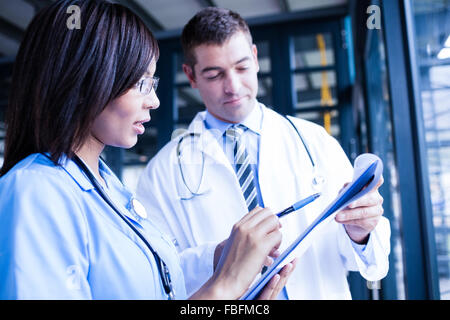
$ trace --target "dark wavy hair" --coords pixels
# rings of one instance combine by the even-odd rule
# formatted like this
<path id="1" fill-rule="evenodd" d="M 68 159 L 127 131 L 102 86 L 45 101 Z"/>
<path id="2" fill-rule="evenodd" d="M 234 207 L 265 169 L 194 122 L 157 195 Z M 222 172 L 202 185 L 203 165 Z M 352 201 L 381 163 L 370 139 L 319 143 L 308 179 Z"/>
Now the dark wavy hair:
<path id="1" fill-rule="evenodd" d="M 53 162 L 57 165 L 63 153 L 71 158 L 76 150 L 84 143 L 89 135 L 94 119 L 100 114 L 109 102 L 125 93 L 136 84 L 146 71 L 151 62 L 159 57 L 157 41 L 141 19 L 129 9 L 121 5 L 102 0 L 59 0 L 37 14 L 28 27 L 18 53 L 14 67 L 10 95 L 6 115 L 6 131 L 4 164 L 0 171 L 0 176 L 4 175 L 17 163 L 32 153 L 49 152 Z M 68 28 L 68 20 L 71 16 L 68 9 L 72 4 L 80 8 L 80 29 Z"/>
<path id="2" fill-rule="evenodd" d="M 244 19 L 236 12 L 226 9 L 214 7 L 207 7 L 200 11 L 190 19 L 183 29 L 181 37 L 181 43 L 184 55 L 185 63 L 190 66 L 193 70 L 196 63 L 196 58 L 194 52 L 195 47 L 204 44 L 222 45 L 225 42 L 236 33 L 240 31 L 244 33 L 248 40 L 250 45 L 252 44 L 252 37 L 248 26 Z"/>

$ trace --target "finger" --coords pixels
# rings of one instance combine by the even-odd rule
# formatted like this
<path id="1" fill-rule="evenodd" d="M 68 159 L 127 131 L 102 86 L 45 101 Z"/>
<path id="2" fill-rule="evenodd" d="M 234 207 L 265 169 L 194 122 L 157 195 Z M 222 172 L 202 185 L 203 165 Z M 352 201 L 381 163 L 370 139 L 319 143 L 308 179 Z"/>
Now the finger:
<path id="1" fill-rule="evenodd" d="M 286 280 L 290 275 L 295 268 L 298 260 L 298 258 L 296 258 L 294 259 L 283 267 L 279 272 L 281 279 L 279 280 Z"/>
<path id="2" fill-rule="evenodd" d="M 281 253 L 278 249 L 279 249 L 278 247 L 274 247 L 269 254 L 269 256 L 273 258 L 277 258 L 279 257 Z"/>
<path id="3" fill-rule="evenodd" d="M 255 230 L 258 234 L 262 236 L 264 235 L 280 229 L 281 225 L 277 216 L 270 212 L 269 213 L 269 214 L 263 216 L 263 219 L 262 219 L 254 226 Z"/>
<path id="4" fill-rule="evenodd" d="M 265 235 L 262 245 L 264 245 L 262 247 L 265 252 L 267 252 L 267 255 L 275 248 L 280 246 L 282 238 L 282 235 L 280 231 L 276 230 Z"/>
<path id="5" fill-rule="evenodd" d="M 269 267 L 273 262 L 274 260 L 270 257 L 269 256 L 265 258 L 264 265 L 265 266 Z"/>
<path id="6" fill-rule="evenodd" d="M 281 227 L 281 224 L 275 214 L 268 208 L 264 208 L 256 213 L 245 222 L 247 227 L 250 228 L 258 228 L 265 223 L 270 222 L 279 227 Z"/>
<path id="7" fill-rule="evenodd" d="M 283 288 L 286 284 L 287 280 L 294 269 L 297 263 L 297 258 L 296 258 L 285 266 L 282 269 L 278 274 L 274 275 L 265 287 L 261 293 L 256 300 L 261 300 L 276 299 Z"/>
<path id="8" fill-rule="evenodd" d="M 270 299 L 276 299 L 281 291 L 285 286 L 289 277 L 292 273 L 295 268 L 297 259 L 294 259 L 293 261 L 284 266 L 278 274 L 280 275 L 280 279 L 277 283 L 275 288 L 273 290 Z"/>
<path id="9" fill-rule="evenodd" d="M 339 191 L 339 193 L 347 186 L 350 182 L 346 182 Z"/>
<path id="10" fill-rule="evenodd" d="M 382 196 L 381 196 L 377 191 L 372 193 L 372 192 L 349 204 L 346 208 L 347 209 L 352 209 L 360 207 L 367 207 L 374 206 L 382 204 L 384 200 Z"/>
<path id="11" fill-rule="evenodd" d="M 357 226 L 364 229 L 365 230 L 370 230 L 374 229 L 377 224 L 379 220 L 379 217 L 375 218 L 369 219 L 359 219 L 346 221 L 344 224 L 350 226 Z"/>
<path id="12" fill-rule="evenodd" d="M 261 206 L 257 206 L 249 212 L 243 216 L 239 222 L 240 222 L 244 223 L 250 219 L 256 214 L 265 208 L 259 207 Z"/>
<path id="13" fill-rule="evenodd" d="M 236 228 L 252 228 L 252 227 L 266 216 L 268 215 L 267 210 L 258 206 L 252 210 L 241 218 L 234 226 Z"/>
<path id="14" fill-rule="evenodd" d="M 379 206 L 363 207 L 361 207 L 349 210 L 343 210 L 336 215 L 335 220 L 340 223 L 347 223 L 348 221 L 364 219 L 368 219 L 372 218 L 379 217 L 383 214 L 384 211 L 382 206 L 380 204 Z"/>
<path id="15" fill-rule="evenodd" d="M 384 179 L 382 175 L 381 175 L 379 180 L 376 186 L 374 187 L 377 189 L 384 183 Z"/>
<path id="16" fill-rule="evenodd" d="M 264 288 L 261 293 L 258 297 L 257 300 L 267 300 L 271 298 L 273 291 L 276 287 L 280 279 L 280 275 L 278 274 L 272 277 L 272 278 Z"/>
<path id="17" fill-rule="evenodd" d="M 359 207 L 365 207 L 378 205 L 383 203 L 383 197 L 379 194 L 378 190 L 374 190 L 357 200 L 349 204 L 349 205 L 346 207 L 351 209 Z"/>

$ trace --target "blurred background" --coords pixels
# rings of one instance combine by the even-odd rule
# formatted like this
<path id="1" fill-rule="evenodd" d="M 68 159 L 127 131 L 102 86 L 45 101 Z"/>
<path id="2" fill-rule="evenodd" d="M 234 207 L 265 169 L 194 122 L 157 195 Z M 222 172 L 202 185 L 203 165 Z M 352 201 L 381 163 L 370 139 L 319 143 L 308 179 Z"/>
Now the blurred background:
<path id="1" fill-rule="evenodd" d="M 129 150 L 109 148 L 103 152 L 107 162 L 130 189 L 135 189 L 138 177 L 147 163 L 174 135 L 175 129 L 186 128 L 197 112 L 205 110 L 198 93 L 190 87 L 181 67 L 183 61 L 179 39 L 183 25 L 201 8 L 211 6 L 229 8 L 241 14 L 248 21 L 258 51 L 260 67 L 258 100 L 280 113 L 294 115 L 320 124 L 332 135 L 337 138 L 352 161 L 361 152 L 371 152 L 380 156 L 385 164 L 385 182 L 381 189 L 384 200 L 385 216 L 390 220 L 392 229 L 389 275 L 380 282 L 368 283 L 357 274 L 349 272 L 348 279 L 354 299 L 450 299 L 450 0 L 176 0 L 116 0 L 138 13 L 157 37 L 161 52 L 157 74 L 161 79 L 157 93 L 161 102 L 160 108 L 152 113 L 152 120 L 136 146 Z M 0 166 L 2 162 L 5 131 L 4 112 L 7 105 L 12 69 L 20 43 L 29 22 L 40 9 L 51 4 L 54 0 L 0 0 Z"/>

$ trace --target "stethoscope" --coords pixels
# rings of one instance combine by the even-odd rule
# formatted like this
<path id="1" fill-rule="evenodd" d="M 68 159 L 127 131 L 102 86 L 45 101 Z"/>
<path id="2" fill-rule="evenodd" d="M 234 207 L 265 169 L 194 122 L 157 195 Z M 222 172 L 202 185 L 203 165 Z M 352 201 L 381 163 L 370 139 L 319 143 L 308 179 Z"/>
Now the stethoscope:
<path id="1" fill-rule="evenodd" d="M 199 133 L 190 132 L 184 135 L 179 139 L 176 150 L 178 165 L 180 173 L 183 183 L 191 195 L 186 197 L 180 196 L 180 200 L 190 200 L 197 196 L 206 194 L 209 190 L 204 192 L 200 192 L 200 188 L 203 180 L 205 167 L 205 156 L 202 151 L 202 159 L 200 179 L 195 191 L 191 188 L 189 186 L 186 180 L 182 165 L 182 150 L 181 145 L 183 141 L 187 138 L 193 139 L 196 137 L 200 137 Z M 284 115 L 284 118 L 289 122 L 296 132 L 303 145 L 305 149 L 312 166 L 313 177 L 311 184 L 314 191 L 320 192 L 325 182 L 325 178 L 318 171 L 309 148 L 303 137 L 297 128 L 294 124 L 288 117 Z"/>
<path id="2" fill-rule="evenodd" d="M 151 252 L 156 262 L 161 280 L 165 291 L 167 295 L 169 300 L 174 299 L 174 293 L 171 279 L 170 275 L 169 270 L 166 264 L 161 258 L 142 234 L 131 223 L 122 213 L 118 207 L 116 206 L 103 189 L 103 188 L 92 173 L 84 162 L 75 154 L 73 160 L 86 175 L 93 185 L 95 189 L 98 193 L 103 199 L 113 210 L 135 233 L 145 244 Z M 132 203 L 133 211 L 134 209 L 139 216 L 146 216 L 145 209 L 136 199 L 133 199 Z"/>
<path id="3" fill-rule="evenodd" d="M 181 145 L 184 139 L 188 137 L 192 139 L 196 137 L 200 137 L 200 133 L 195 133 L 191 132 L 184 135 L 180 138 L 178 142 L 176 151 L 178 164 L 182 180 L 186 188 L 187 188 L 191 195 L 187 197 L 180 197 L 181 200 L 190 200 L 197 196 L 203 195 L 204 194 L 208 192 L 200 192 L 200 187 L 202 183 L 204 175 L 205 165 L 205 157 L 203 151 L 202 154 L 201 173 L 200 180 L 196 189 L 196 191 L 194 191 L 189 187 L 187 182 L 183 171 L 181 157 L 182 159 L 182 154 Z"/>
<path id="4" fill-rule="evenodd" d="M 315 192 L 320 192 L 325 182 L 325 177 L 318 172 L 317 169 L 316 165 L 312 157 L 310 150 L 303 137 L 297 128 L 294 124 L 291 119 L 290 119 L 285 115 L 284 114 L 285 119 L 290 123 L 296 132 L 300 139 L 306 151 L 311 163 L 312 167 L 313 176 L 311 184 Z"/>

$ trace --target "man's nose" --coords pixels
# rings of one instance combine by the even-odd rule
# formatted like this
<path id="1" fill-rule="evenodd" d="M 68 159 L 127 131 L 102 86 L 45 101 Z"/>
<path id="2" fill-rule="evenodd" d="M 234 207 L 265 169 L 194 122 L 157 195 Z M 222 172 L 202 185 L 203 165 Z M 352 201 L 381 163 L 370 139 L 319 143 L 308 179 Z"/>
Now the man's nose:
<path id="1" fill-rule="evenodd" d="M 224 92 L 229 95 L 232 95 L 238 93 L 241 86 L 241 80 L 239 76 L 239 75 L 234 72 L 229 72 L 225 79 L 224 86 Z"/>

